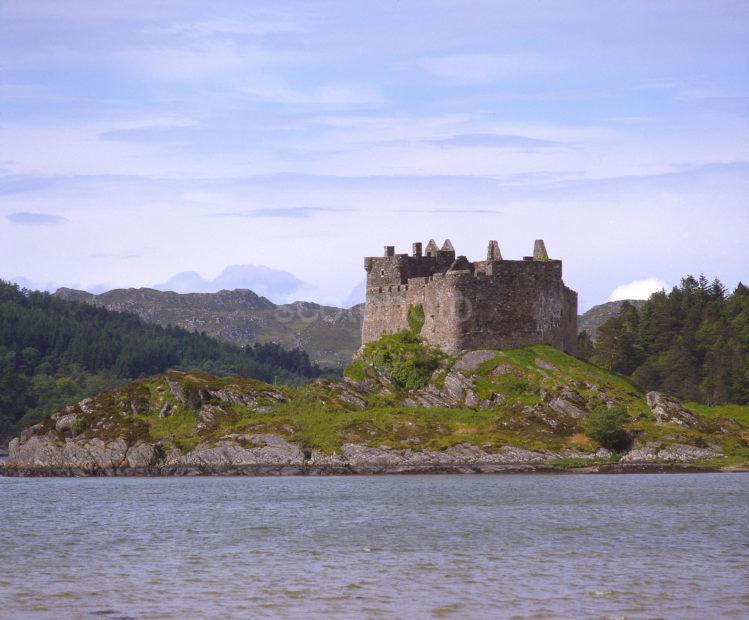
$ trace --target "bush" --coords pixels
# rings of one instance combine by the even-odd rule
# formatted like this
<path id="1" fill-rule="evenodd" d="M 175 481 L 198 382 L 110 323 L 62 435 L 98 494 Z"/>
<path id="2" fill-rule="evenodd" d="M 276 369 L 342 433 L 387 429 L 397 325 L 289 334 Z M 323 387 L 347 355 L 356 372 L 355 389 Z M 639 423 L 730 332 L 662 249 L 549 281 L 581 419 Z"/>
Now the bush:
<path id="1" fill-rule="evenodd" d="M 420 335 L 422 329 L 425 321 L 425 315 L 423 307 L 421 304 L 409 306 L 407 314 L 407 320 L 411 333 L 417 336 Z"/>
<path id="2" fill-rule="evenodd" d="M 603 447 L 613 451 L 623 451 L 631 444 L 631 437 L 625 426 L 629 419 L 626 410 L 621 406 L 608 407 L 604 405 L 598 405 L 590 414 L 584 424 L 584 431 L 587 436 L 598 443 Z"/>
<path id="3" fill-rule="evenodd" d="M 359 359 L 355 359 L 344 369 L 343 373 L 345 377 L 356 381 L 364 381 L 366 378 L 366 367 L 364 362 Z"/>
<path id="4" fill-rule="evenodd" d="M 77 417 L 71 426 L 71 431 L 74 435 L 78 435 L 88 429 L 90 425 L 90 419 L 83 417 Z"/>
<path id="5" fill-rule="evenodd" d="M 428 345 L 410 330 L 404 330 L 395 334 L 385 335 L 379 339 L 366 344 L 363 351 L 363 360 L 374 366 L 381 372 L 386 375 L 401 389 L 413 389 L 423 387 L 427 385 L 434 371 L 440 366 L 440 362 L 446 357 L 441 351 Z"/>

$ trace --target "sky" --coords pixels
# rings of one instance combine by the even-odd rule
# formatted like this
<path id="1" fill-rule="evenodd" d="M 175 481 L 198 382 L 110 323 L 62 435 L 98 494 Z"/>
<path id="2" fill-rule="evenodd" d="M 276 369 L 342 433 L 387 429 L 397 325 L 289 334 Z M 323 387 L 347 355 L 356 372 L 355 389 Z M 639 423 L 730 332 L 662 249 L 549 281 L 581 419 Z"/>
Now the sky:
<path id="1" fill-rule="evenodd" d="M 362 289 L 364 255 L 380 255 L 385 244 L 406 253 L 414 241 L 451 239 L 459 254 L 482 260 L 489 239 L 498 240 L 505 259 L 531 254 L 534 239 L 543 238 L 551 257 L 563 259 L 565 283 L 578 291 L 581 310 L 610 299 L 644 296 L 691 273 L 719 277 L 730 287 L 749 278 L 749 3 L 742 1 L 447 2 L 437 1 L 196 2 L 0 0 L 0 277 L 43 289 L 66 285 L 96 291 L 179 281 L 206 290 L 214 283 L 243 281 L 225 274 L 264 274 L 267 295 L 276 302 L 300 298 L 338 305 L 356 301 Z M 268 270 L 280 270 L 278 291 L 269 286 Z"/>

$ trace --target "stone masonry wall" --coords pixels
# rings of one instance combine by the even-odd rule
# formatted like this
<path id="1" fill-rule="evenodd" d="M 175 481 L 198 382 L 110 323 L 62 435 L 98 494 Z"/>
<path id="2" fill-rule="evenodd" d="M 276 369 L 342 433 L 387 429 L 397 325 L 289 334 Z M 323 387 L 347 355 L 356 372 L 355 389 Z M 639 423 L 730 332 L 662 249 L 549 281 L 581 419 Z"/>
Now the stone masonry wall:
<path id="1" fill-rule="evenodd" d="M 482 348 L 508 348 L 539 344 L 548 344 L 572 354 L 576 352 L 577 325 L 577 293 L 564 285 L 562 278 L 562 262 L 557 260 L 534 260 L 530 257 L 520 261 L 495 260 L 470 263 L 463 256 L 453 261 L 449 268 L 444 265 L 451 256 L 411 257 L 400 255 L 364 259 L 368 275 L 363 331 L 363 343 L 376 339 L 383 333 L 393 333 L 408 327 L 407 314 L 409 306 L 421 304 L 426 315 L 421 334 L 426 340 L 452 354 L 464 350 Z M 411 276 L 412 269 L 420 275 Z"/>

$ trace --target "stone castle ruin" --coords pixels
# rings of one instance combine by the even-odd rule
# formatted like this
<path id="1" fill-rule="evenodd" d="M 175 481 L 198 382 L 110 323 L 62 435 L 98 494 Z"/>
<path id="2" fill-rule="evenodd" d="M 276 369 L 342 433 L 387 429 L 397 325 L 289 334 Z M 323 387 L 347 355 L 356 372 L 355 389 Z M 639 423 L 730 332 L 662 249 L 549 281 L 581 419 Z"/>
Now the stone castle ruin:
<path id="1" fill-rule="evenodd" d="M 365 257 L 364 265 L 367 273 L 365 308 L 361 342 L 367 343 L 386 333 L 392 333 L 409 328 L 409 312 L 424 313 L 420 336 L 452 355 L 464 350 L 487 348 L 511 348 L 537 344 L 548 344 L 571 354 L 576 353 L 577 319 L 577 293 L 565 286 L 562 277 L 562 261 L 549 259 L 543 240 L 535 240 L 533 255 L 519 260 L 503 260 L 497 241 L 489 241 L 486 261 L 469 262 L 465 256 L 457 256 L 449 239 L 439 248 L 433 239 L 422 253 L 422 243 L 414 243 L 412 255 L 396 254 L 393 246 L 385 246 L 383 257 Z"/>

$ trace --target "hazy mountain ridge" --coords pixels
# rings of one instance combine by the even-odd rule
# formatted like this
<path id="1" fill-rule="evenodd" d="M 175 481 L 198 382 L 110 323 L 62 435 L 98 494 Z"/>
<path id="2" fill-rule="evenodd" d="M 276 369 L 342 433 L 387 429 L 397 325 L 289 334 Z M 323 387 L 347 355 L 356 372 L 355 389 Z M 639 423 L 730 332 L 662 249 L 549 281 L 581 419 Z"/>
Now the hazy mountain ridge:
<path id="1" fill-rule="evenodd" d="M 177 325 L 186 329 L 204 332 L 211 336 L 239 344 L 274 341 L 286 347 L 301 347 L 319 364 L 329 366 L 346 365 L 359 347 L 363 305 L 345 309 L 301 301 L 278 305 L 248 289 L 224 290 L 214 293 L 178 293 L 145 288 L 116 289 L 97 295 L 75 289 L 61 288 L 53 294 L 62 298 L 85 302 L 112 310 L 133 312 L 147 321 L 165 325 Z"/>
<path id="2" fill-rule="evenodd" d="M 215 293 L 179 293 L 148 288 L 115 289 L 99 294 L 61 287 L 54 294 L 59 297 L 85 302 L 117 311 L 129 311 L 137 314 L 145 320 L 163 325 L 176 325 L 190 330 L 205 331 L 208 335 L 239 344 L 274 341 L 286 347 L 302 347 L 318 364 L 330 366 L 346 365 L 361 343 L 361 327 L 364 305 L 360 304 L 346 309 L 303 301 L 278 305 L 248 289 L 223 290 Z M 618 315 L 623 300 L 596 305 L 577 318 L 579 331 L 586 330 L 594 339 L 597 329 L 607 320 Z M 645 302 L 632 299 L 633 304 L 638 307 Z"/>
<path id="3" fill-rule="evenodd" d="M 594 306 L 584 313 L 578 316 L 578 332 L 587 331 L 592 339 L 596 340 L 597 331 L 606 321 L 619 315 L 619 311 L 624 303 L 627 302 L 639 309 L 645 302 L 645 300 L 620 300 L 608 302 Z"/>

